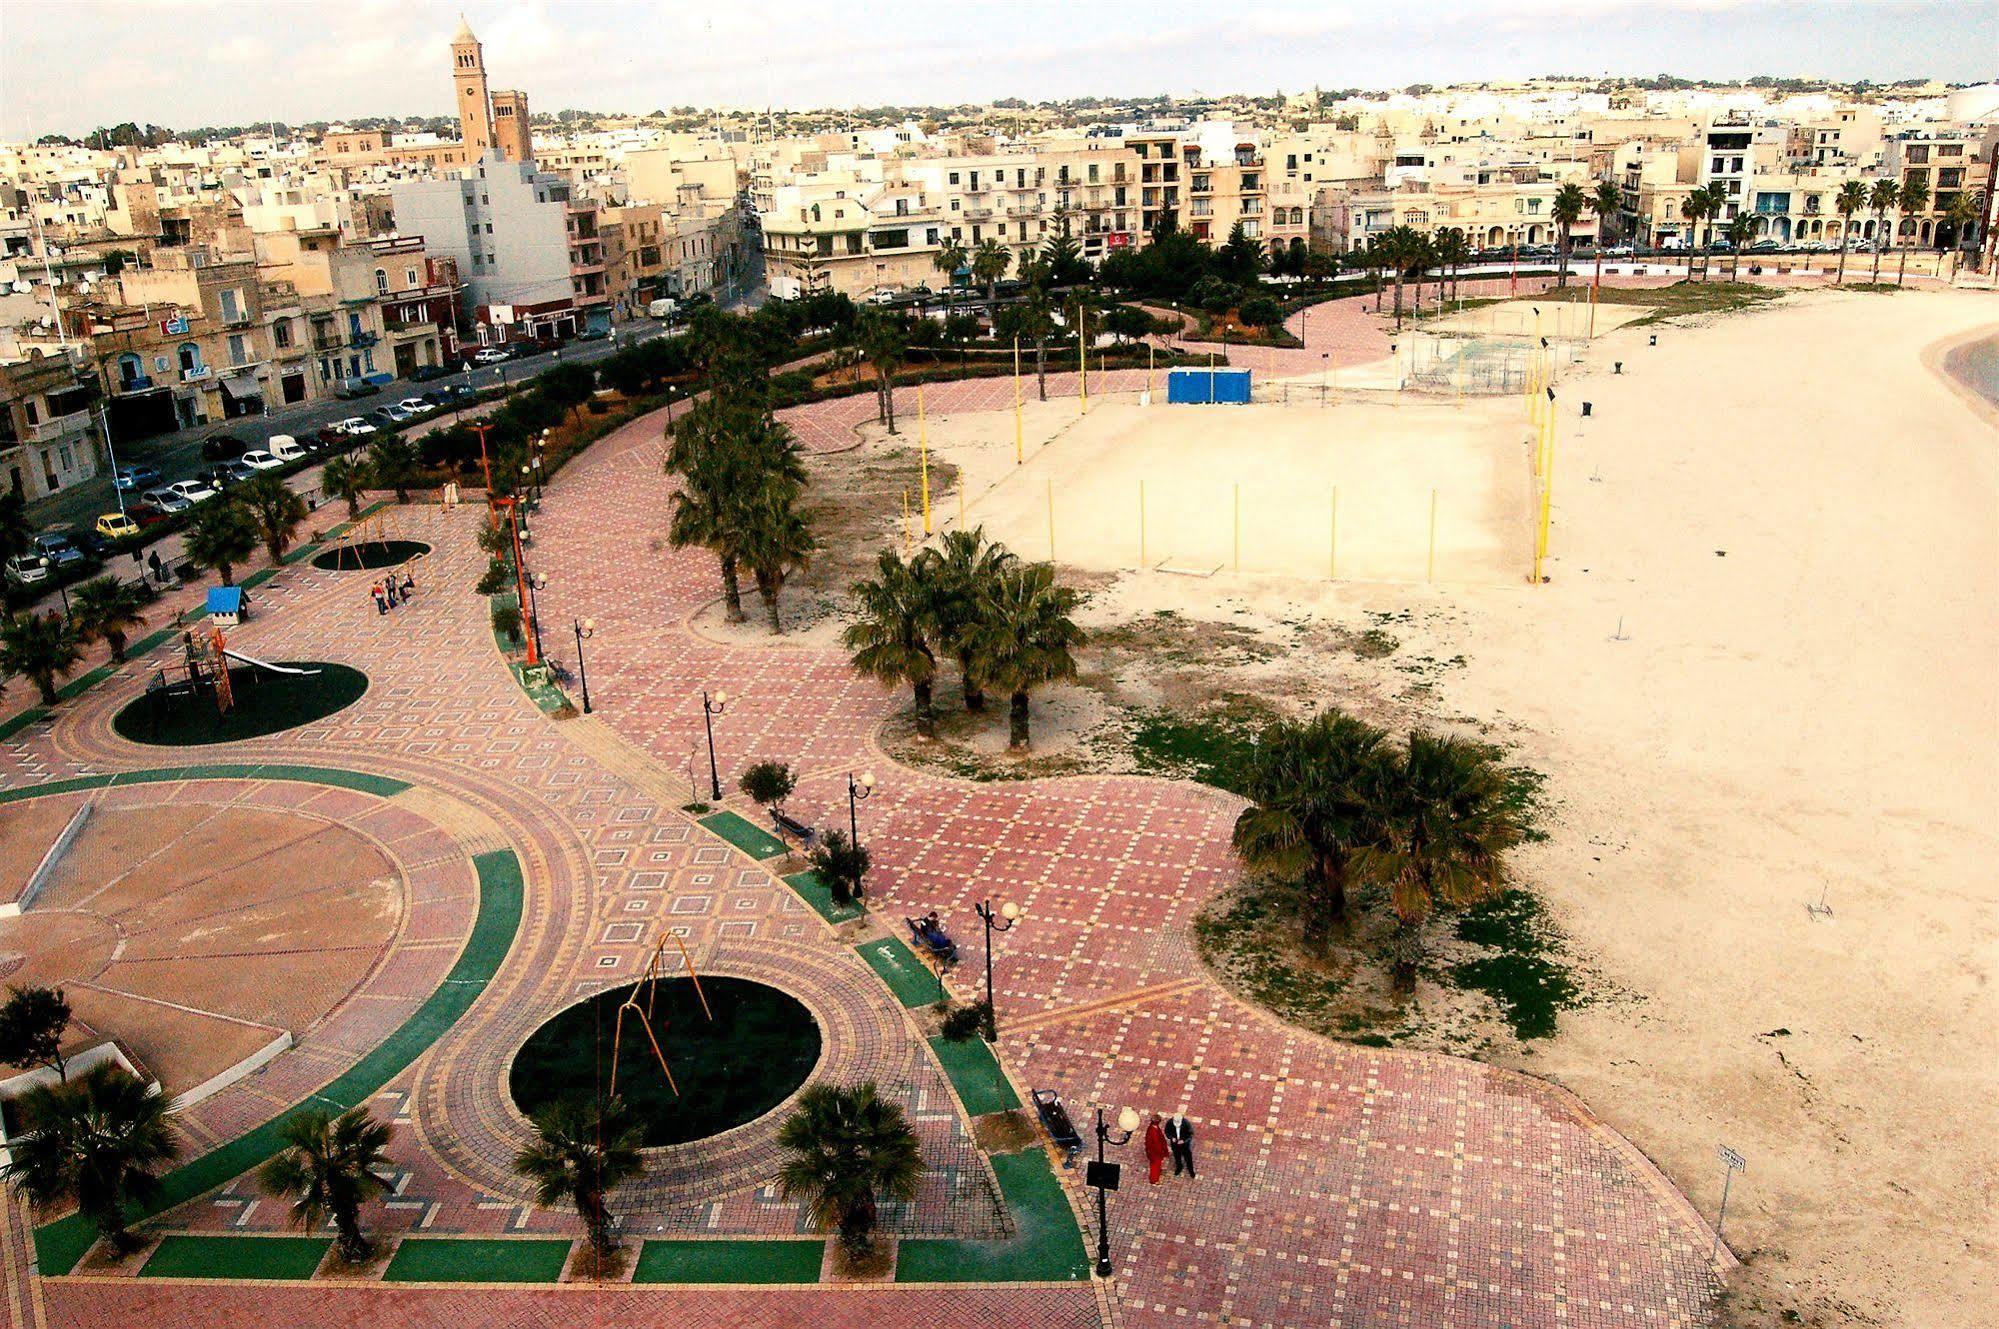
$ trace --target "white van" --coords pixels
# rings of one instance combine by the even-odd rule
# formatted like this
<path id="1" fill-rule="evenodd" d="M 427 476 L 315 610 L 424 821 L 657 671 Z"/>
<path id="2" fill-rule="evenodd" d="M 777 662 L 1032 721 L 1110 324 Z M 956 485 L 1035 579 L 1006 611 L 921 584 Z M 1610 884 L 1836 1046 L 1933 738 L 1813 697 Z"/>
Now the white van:
<path id="1" fill-rule="evenodd" d="M 658 299 L 651 302 L 647 308 L 648 317 L 659 320 L 669 320 L 677 313 L 678 305 L 674 299 Z"/>
<path id="2" fill-rule="evenodd" d="M 276 435 L 269 438 L 267 446 L 269 452 L 282 461 L 289 462 L 304 460 L 308 455 L 308 450 L 298 443 L 292 435 Z"/>

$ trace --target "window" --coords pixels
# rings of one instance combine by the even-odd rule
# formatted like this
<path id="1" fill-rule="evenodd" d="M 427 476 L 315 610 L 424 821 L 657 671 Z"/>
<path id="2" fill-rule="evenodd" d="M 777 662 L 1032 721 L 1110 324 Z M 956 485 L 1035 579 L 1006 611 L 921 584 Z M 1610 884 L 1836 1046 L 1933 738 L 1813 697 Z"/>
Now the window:
<path id="1" fill-rule="evenodd" d="M 405 269 L 406 286 L 413 289 L 419 285 L 419 272 L 417 268 L 412 266 Z"/>
<path id="2" fill-rule="evenodd" d="M 378 294 L 386 294 L 389 289 L 389 281 L 385 269 L 377 268 L 374 272 L 375 286 Z"/>
<path id="3" fill-rule="evenodd" d="M 228 337 L 228 349 L 231 365 L 240 367 L 248 363 L 247 339 L 241 334 L 233 334 Z"/>
<path id="4" fill-rule="evenodd" d="M 241 316 L 238 293 L 235 289 L 226 289 L 218 292 L 223 320 L 227 322 L 236 322 Z"/>
<path id="5" fill-rule="evenodd" d="M 293 343 L 293 334 L 290 320 L 281 320 L 275 322 L 272 326 L 273 339 L 275 347 L 282 349 L 291 347 Z"/>
<path id="6" fill-rule="evenodd" d="M 960 183 L 960 173 L 955 171 L 948 174 L 948 184 L 955 186 Z"/>
<path id="7" fill-rule="evenodd" d="M 198 371 L 201 367 L 200 347 L 193 343 L 183 343 L 177 349 L 177 359 L 183 374 Z"/>

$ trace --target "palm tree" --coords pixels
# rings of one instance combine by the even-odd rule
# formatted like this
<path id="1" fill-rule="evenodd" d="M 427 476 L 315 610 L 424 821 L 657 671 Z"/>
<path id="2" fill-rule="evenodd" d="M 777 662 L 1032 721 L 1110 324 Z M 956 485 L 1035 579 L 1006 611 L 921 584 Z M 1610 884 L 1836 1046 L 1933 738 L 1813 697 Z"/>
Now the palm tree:
<path id="1" fill-rule="evenodd" d="M 940 249 L 932 256 L 933 267 L 945 276 L 947 310 L 954 301 L 956 288 L 956 273 L 967 265 L 967 252 L 956 238 L 947 238 Z"/>
<path id="2" fill-rule="evenodd" d="M 255 552 L 259 535 L 254 516 L 233 496 L 208 501 L 196 510 L 184 531 L 182 552 L 198 566 L 215 569 L 225 587 L 233 584 L 234 566 L 245 561 Z"/>
<path id="3" fill-rule="evenodd" d="M 882 1097 L 872 1080 L 850 1087 L 815 1084 L 800 1095 L 796 1107 L 780 1128 L 777 1141 L 788 1154 L 779 1171 L 779 1187 L 785 1198 L 804 1201 L 810 1220 L 819 1228 L 837 1227 L 843 1244 L 852 1255 L 866 1252 L 878 1220 L 878 1195 L 905 1202 L 914 1199 L 924 1168 L 918 1141 L 900 1104 Z"/>
<path id="4" fill-rule="evenodd" d="M 922 551 L 917 558 L 926 561 L 931 600 L 929 620 L 931 636 L 956 658 L 960 667 L 966 708 L 977 713 L 985 709 L 983 683 L 977 668 L 977 638 L 986 594 L 1017 560 L 1004 546 L 987 540 L 982 529 L 950 531 L 943 536 L 938 549 Z"/>
<path id="5" fill-rule="evenodd" d="M 367 1258 L 370 1246 L 360 1226 L 359 1209 L 365 1201 L 390 1190 L 390 1182 L 380 1172 L 391 1164 L 383 1152 L 393 1132 L 389 1124 L 376 1121 L 366 1108 L 355 1108 L 336 1117 L 320 1109 L 306 1109 L 293 1114 L 280 1125 L 278 1135 L 286 1147 L 262 1166 L 258 1175 L 262 1189 L 276 1198 L 292 1200 L 291 1222 L 306 1230 L 318 1228 L 331 1219 L 337 1231 L 340 1257 L 352 1265 Z"/>
<path id="6" fill-rule="evenodd" d="M 1412 227 L 1412 235 L 1408 251 L 1408 263 L 1410 274 L 1415 283 L 1412 319 L 1420 319 L 1423 288 L 1428 271 L 1436 265 L 1436 253 L 1434 243 L 1427 233 L 1414 232 Z"/>
<path id="7" fill-rule="evenodd" d="M 1758 227 L 1757 219 L 1753 214 L 1744 212 L 1729 221 L 1723 233 L 1731 245 L 1730 266 L 1730 281 L 1735 282 L 1739 277 L 1741 253 L 1754 240 Z"/>
<path id="8" fill-rule="evenodd" d="M 893 395 L 894 377 L 901 365 L 908 346 L 907 328 L 900 318 L 877 309 L 865 309 L 859 314 L 855 335 L 858 348 L 875 371 L 879 418 L 884 422 L 890 435 L 897 434 Z"/>
<path id="9" fill-rule="evenodd" d="M 742 558 L 751 570 L 773 634 L 783 632 L 777 598 L 790 571 L 806 563 L 818 546 L 799 504 L 801 487 L 786 476 L 766 474 L 754 497 L 744 505 L 741 544 Z"/>
<path id="10" fill-rule="evenodd" d="M 1047 286 L 1049 268 L 1045 261 L 1036 258 L 1023 268 L 1023 276 L 1029 284 L 1021 306 L 1024 334 L 1033 342 L 1039 401 L 1047 401 L 1046 357 L 1047 343 L 1053 329 L 1053 312 Z"/>
<path id="11" fill-rule="evenodd" d="M 414 443 L 402 435 L 387 435 L 370 446 L 367 465 L 374 483 L 393 489 L 398 503 L 408 503 L 410 489 L 418 475 L 420 459 Z"/>
<path id="12" fill-rule="evenodd" d="M 370 486 L 371 480 L 366 462 L 362 459 L 346 456 L 336 456 L 325 463 L 321 471 L 320 484 L 325 493 L 346 502 L 350 522 L 358 519 L 360 512 L 360 498 Z"/>
<path id="13" fill-rule="evenodd" d="M 1421 954 L 1421 923 L 1439 906 L 1460 907 L 1497 893 L 1505 880 L 1504 854 L 1524 839 L 1525 825 L 1505 772 L 1486 746 L 1454 737 L 1439 737 L 1420 730 L 1411 732 L 1405 747 L 1391 762 L 1381 810 L 1384 830 L 1380 845 L 1367 851 L 1370 868 L 1390 886 L 1391 904 L 1398 919 L 1395 967 L 1398 982 L 1412 986 Z"/>
<path id="14" fill-rule="evenodd" d="M 514 1171 L 534 1184 L 536 1202 L 544 1207 L 567 1201 L 577 1208 L 593 1251 L 601 1256 L 613 1247 L 606 1199 L 612 1190 L 641 1171 L 642 1125 L 633 1119 L 620 1097 L 606 1099 L 578 1098 L 560 1100 L 535 1113 L 531 1119 L 537 1137 L 515 1155 Z"/>
<path id="15" fill-rule="evenodd" d="M 672 509 L 668 537 L 674 548 L 703 547 L 717 554 L 729 622 L 744 621 L 738 572 L 748 557 L 746 545 L 752 525 L 752 508 L 770 486 L 802 487 L 806 477 L 798 448 L 788 429 L 774 421 L 754 384 L 741 393 L 727 378 L 717 378 L 715 392 L 677 423 L 665 462 L 666 470 L 681 480 L 670 501 Z"/>
<path id="16" fill-rule="evenodd" d="M 1588 199 L 1589 208 L 1597 220 L 1596 265 L 1595 284 L 1600 287 L 1604 251 L 1609 235 L 1608 222 L 1621 214 L 1621 193 L 1617 185 L 1610 180 L 1600 181 Z"/>
<path id="17" fill-rule="evenodd" d="M 1900 210 L 1905 218 L 1926 211 L 1929 204 L 1930 192 L 1926 183 L 1914 176 L 1904 181 L 1899 190 Z M 1901 286 L 1905 278 L 1908 246 L 1899 246 L 1897 286 Z"/>
<path id="18" fill-rule="evenodd" d="M 927 636 L 934 600 L 930 582 L 932 564 L 921 557 L 906 562 L 892 547 L 879 552 L 876 577 L 854 583 L 855 619 L 843 631 L 843 643 L 851 653 L 851 664 L 859 672 L 892 688 L 907 683 L 912 689 L 918 731 L 927 735 L 935 732 L 932 697 L 937 661 Z"/>
<path id="19" fill-rule="evenodd" d="M 1306 722 L 1283 722 L 1266 728 L 1245 767 L 1241 792 L 1253 802 L 1237 818 L 1231 838 L 1234 851 L 1252 868 L 1302 875 L 1304 882 L 1303 934 L 1307 947 L 1322 952 L 1333 927 L 1345 918 L 1350 880 L 1358 855 L 1379 842 L 1382 801 L 1390 765 L 1385 733 L 1350 716 L 1327 711 Z"/>
<path id="20" fill-rule="evenodd" d="M 974 669 L 987 683 L 1010 694 L 1010 748 L 1024 750 L 1030 746 L 1030 693 L 1039 686 L 1074 679 L 1078 672 L 1072 649 L 1082 644 L 1086 636 L 1071 616 L 1081 600 L 1076 590 L 1056 585 L 1052 563 L 1010 565 L 985 594 L 974 639 Z"/>
<path id="21" fill-rule="evenodd" d="M 1437 233 L 1433 239 L 1437 260 L 1453 288 L 1460 290 L 1457 269 L 1471 260 L 1471 250 L 1464 231 L 1457 227 L 1447 227 Z M 1440 299 L 1445 298 L 1440 288 Z"/>
<path id="22" fill-rule="evenodd" d="M 1869 191 L 1868 206 L 1874 212 L 1877 225 L 1873 260 L 1873 270 L 1870 279 L 1870 285 L 1878 285 L 1883 244 L 1889 240 L 1887 214 L 1898 206 L 1901 196 L 1901 191 L 1896 181 L 1890 178 L 1882 178 L 1874 181 Z"/>
<path id="23" fill-rule="evenodd" d="M 127 583 L 113 576 L 105 575 L 90 579 L 77 587 L 72 599 L 71 623 L 80 642 L 102 639 L 107 643 L 112 661 L 124 661 L 128 630 L 144 624 L 143 609 L 151 597 L 142 585 Z"/>
<path id="24" fill-rule="evenodd" d="M 1395 329 L 1399 332 L 1402 323 L 1404 281 L 1409 265 L 1413 261 L 1416 233 L 1409 226 L 1397 225 L 1382 233 L 1376 240 L 1379 260 L 1384 268 L 1392 272 L 1394 284 L 1394 309 Z"/>
<path id="25" fill-rule="evenodd" d="M 250 512 L 274 567 L 281 565 L 285 552 L 308 513 L 304 499 L 275 475 L 264 474 L 247 481 L 232 497 Z"/>
<path id="26" fill-rule="evenodd" d="M 1842 219 L 1840 253 L 1837 268 L 1836 285 L 1843 285 L 1844 270 L 1848 251 L 1851 245 L 1851 225 L 1853 215 L 1866 205 L 1868 194 L 1867 185 L 1856 179 L 1849 179 L 1842 184 L 1834 199 L 1835 209 Z"/>
<path id="27" fill-rule="evenodd" d="M 1952 277 L 1955 276 L 1959 256 L 1967 247 L 1966 240 L 1977 241 L 1976 230 L 1980 215 L 1981 198 L 1968 189 L 1955 195 L 1944 210 L 1944 220 L 1953 226 L 1953 260 Z"/>
<path id="28" fill-rule="evenodd" d="M 25 499 L 19 491 L 10 489 L 0 494 L 0 560 L 27 552 L 31 546 L 34 529 L 27 516 Z"/>
<path id="29" fill-rule="evenodd" d="M 1572 242 L 1571 230 L 1581 219 L 1589 204 L 1589 198 L 1578 184 L 1569 181 L 1560 187 L 1553 198 L 1550 215 L 1559 228 L 1559 250 L 1558 287 L 1565 287 L 1568 279 Z"/>
<path id="30" fill-rule="evenodd" d="M 70 672 L 81 656 L 75 632 L 57 613 L 46 614 L 25 613 L 7 619 L 0 627 L 0 675 L 15 674 L 30 678 L 36 684 L 43 706 L 55 706 L 59 700 L 55 681 Z"/>
<path id="31" fill-rule="evenodd" d="M 996 287 L 998 280 L 1004 277 L 1013 263 L 1013 253 L 995 239 L 989 238 L 979 244 L 972 256 L 970 265 L 974 280 L 986 286 L 989 304 L 996 302 Z"/>
<path id="32" fill-rule="evenodd" d="M 15 1184 L 32 1204 L 42 1208 L 71 1199 L 119 1254 L 127 1253 L 138 1245 L 127 1231 L 126 1206 L 145 1203 L 159 1188 L 155 1170 L 177 1158 L 179 1150 L 167 1117 L 167 1100 L 115 1064 L 103 1061 L 71 1082 L 32 1086 L 15 1101 L 26 1130 L 10 1142 L 11 1160 L 0 1172 L 0 1178 Z"/>

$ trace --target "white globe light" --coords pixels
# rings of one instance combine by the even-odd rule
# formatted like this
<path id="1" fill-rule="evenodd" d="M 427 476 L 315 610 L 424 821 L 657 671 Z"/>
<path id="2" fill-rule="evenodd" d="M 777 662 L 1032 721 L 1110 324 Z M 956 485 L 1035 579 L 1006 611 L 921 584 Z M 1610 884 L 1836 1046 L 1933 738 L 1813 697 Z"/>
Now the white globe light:
<path id="1" fill-rule="evenodd" d="M 1140 1116 L 1136 1110 L 1126 1106 L 1120 1112 L 1118 1118 L 1119 1129 L 1127 1133 L 1135 1132 L 1140 1124 Z"/>
<path id="2" fill-rule="evenodd" d="M 861 787 L 872 790 L 876 782 L 876 777 L 872 771 L 868 771 L 863 773 L 860 779 Z"/>
<path id="3" fill-rule="evenodd" d="M 1017 920 L 1020 916 L 1021 910 L 1017 904 L 1011 901 L 1006 901 L 1001 907 L 1001 915 L 1010 922 Z"/>
<path id="4" fill-rule="evenodd" d="M 729 699 L 729 694 L 725 691 L 717 691 L 714 695 L 714 699 L 716 706 L 725 705 Z"/>
<path id="5" fill-rule="evenodd" d="M 586 634 L 594 632 L 595 626 L 594 619 L 586 618 L 583 622 L 583 626 Z"/>

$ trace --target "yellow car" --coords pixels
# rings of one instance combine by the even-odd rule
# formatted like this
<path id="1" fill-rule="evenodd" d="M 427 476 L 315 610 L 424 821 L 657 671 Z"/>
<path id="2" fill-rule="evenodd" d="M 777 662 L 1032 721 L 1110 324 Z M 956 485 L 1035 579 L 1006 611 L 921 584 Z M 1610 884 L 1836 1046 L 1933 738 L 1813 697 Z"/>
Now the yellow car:
<path id="1" fill-rule="evenodd" d="M 109 539 L 119 539 L 139 535 L 141 528 L 133 518 L 123 513 L 107 513 L 100 516 L 95 523 L 95 528 L 98 534 Z"/>

